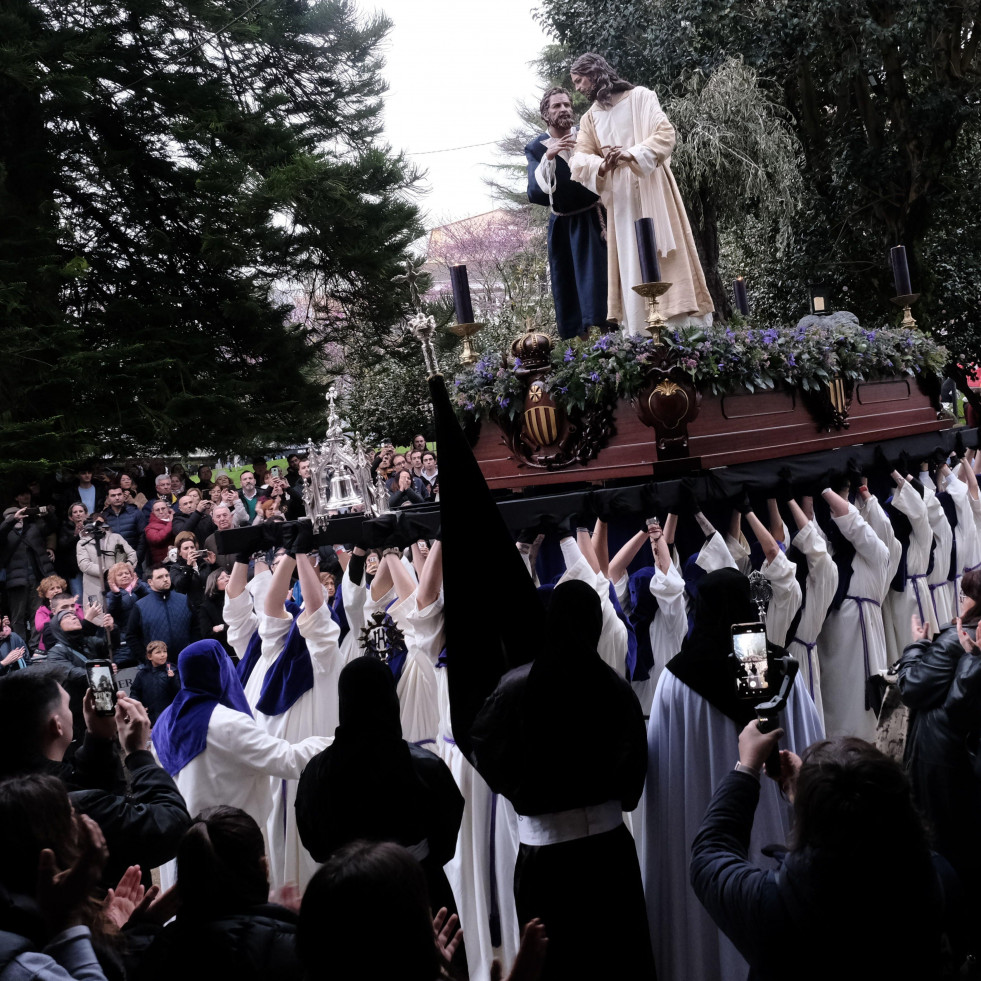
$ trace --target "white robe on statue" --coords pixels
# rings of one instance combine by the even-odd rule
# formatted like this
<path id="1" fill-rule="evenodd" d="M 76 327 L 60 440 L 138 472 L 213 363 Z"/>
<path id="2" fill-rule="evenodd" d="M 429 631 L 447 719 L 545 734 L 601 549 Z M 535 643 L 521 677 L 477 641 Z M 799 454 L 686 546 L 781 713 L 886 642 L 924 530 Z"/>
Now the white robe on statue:
<path id="1" fill-rule="evenodd" d="M 675 130 L 665 115 L 655 93 L 638 85 L 607 110 L 595 102 L 582 119 L 575 149 L 570 164 L 572 178 L 600 196 L 607 211 L 608 280 L 608 316 L 621 324 L 625 334 L 640 334 L 646 330 L 646 301 L 631 288 L 643 282 L 633 222 L 642 216 L 653 219 L 662 282 L 673 284 L 660 300 L 659 310 L 665 318 L 703 317 L 710 323 L 714 304 L 708 292 L 685 209 L 670 167 L 670 156 L 676 141 Z M 634 160 L 601 177 L 602 147 L 621 146 Z"/>
<path id="2" fill-rule="evenodd" d="M 647 819 L 644 882 L 658 981 L 746 981 L 749 967 L 728 938 L 718 929 L 691 889 L 688 869 L 691 847 L 716 787 L 738 760 L 738 729 L 737 724 L 667 670 L 662 674 L 654 700 L 648 730 L 649 751 L 648 772 L 644 793 Z M 763 846 L 784 841 L 791 827 L 792 807 L 781 798 L 777 784 L 765 776 L 753 826 L 749 862 L 768 869 L 775 866 L 760 853 Z M 780 721 L 786 734 L 779 745 L 798 753 L 823 737 L 823 726 L 799 675 Z"/>
<path id="3" fill-rule="evenodd" d="M 414 605 L 407 615 L 409 626 L 407 637 L 410 651 L 433 665 L 437 681 L 439 717 L 436 752 L 449 767 L 466 803 L 454 857 L 444 868 L 456 902 L 465 941 L 469 974 L 472 981 L 489 981 L 491 965 L 495 957 L 501 960 L 504 976 L 509 972 L 516 956 L 519 942 L 519 928 L 514 900 L 513 881 L 518 845 L 516 814 L 507 800 L 494 794 L 455 744 L 451 725 L 447 670 L 435 667 L 443 645 L 443 595 L 423 610 Z M 501 928 L 501 944 L 495 947 L 492 943 L 490 924 L 492 909 L 497 911 Z"/>
<path id="4" fill-rule="evenodd" d="M 881 603 L 890 581 L 890 551 L 855 507 L 850 505 L 847 515 L 831 518 L 855 549 L 847 595 L 838 610 L 829 610 L 818 640 L 818 644 L 825 725 L 829 738 L 852 735 L 874 742 L 876 723 L 875 713 L 865 708 L 866 679 L 886 668 L 887 657 Z"/>

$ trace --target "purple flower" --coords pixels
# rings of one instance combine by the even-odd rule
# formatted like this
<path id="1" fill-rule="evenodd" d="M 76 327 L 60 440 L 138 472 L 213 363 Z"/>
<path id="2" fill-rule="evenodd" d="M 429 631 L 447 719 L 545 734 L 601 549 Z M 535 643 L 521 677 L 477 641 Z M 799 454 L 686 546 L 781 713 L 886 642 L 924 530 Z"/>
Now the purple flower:
<path id="1" fill-rule="evenodd" d="M 599 383 L 601 379 L 600 380 L 600 375 L 596 372 L 592 372 L 590 376 L 590 380 L 595 383 Z"/>
<path id="2" fill-rule="evenodd" d="M 474 410 L 474 403 L 469 401 L 464 406 L 465 410 L 470 411 Z"/>
<path id="3" fill-rule="evenodd" d="M 519 357 L 515 357 L 513 365 L 514 369 L 520 369 L 522 366 L 522 362 Z"/>
<path id="4" fill-rule="evenodd" d="M 607 351 L 611 342 L 611 337 L 607 334 L 603 334 L 593 346 L 593 351 Z"/>
<path id="5" fill-rule="evenodd" d="M 763 331 L 761 335 L 761 340 L 764 345 L 769 345 L 773 343 L 777 340 L 779 332 L 774 328 L 768 328 Z"/>
<path id="6" fill-rule="evenodd" d="M 796 361 L 795 357 L 793 353 L 789 353 L 787 356 L 787 363 L 789 367 L 796 367 Z"/>
<path id="7" fill-rule="evenodd" d="M 503 396 L 498 396 L 497 401 L 501 408 L 506 408 L 510 402 L 510 398 Z"/>
<path id="8" fill-rule="evenodd" d="M 731 342 L 735 340 L 735 332 L 730 328 L 725 331 L 724 338 L 726 341 Z"/>
<path id="9" fill-rule="evenodd" d="M 569 393 L 568 392 L 568 387 L 566 386 L 558 386 L 556 390 L 556 391 L 565 394 Z"/>
<path id="10" fill-rule="evenodd" d="M 566 349 L 564 356 L 564 362 L 568 363 L 574 360 L 575 355 L 571 347 Z"/>

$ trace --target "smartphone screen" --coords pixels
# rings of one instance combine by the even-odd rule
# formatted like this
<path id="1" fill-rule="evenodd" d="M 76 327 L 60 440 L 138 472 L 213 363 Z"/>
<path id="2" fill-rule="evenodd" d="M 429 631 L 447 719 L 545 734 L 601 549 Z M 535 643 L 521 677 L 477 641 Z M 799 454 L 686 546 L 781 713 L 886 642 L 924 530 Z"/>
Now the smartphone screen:
<path id="1" fill-rule="evenodd" d="M 101 716 L 109 716 L 114 714 L 116 699 L 116 686 L 111 663 L 107 660 L 94 660 L 87 663 L 86 671 L 89 688 L 92 690 L 97 714 Z"/>
<path id="2" fill-rule="evenodd" d="M 756 697 L 767 692 L 769 686 L 768 677 L 768 659 L 765 626 L 762 622 L 733 625 L 731 629 L 732 641 L 732 649 L 737 661 L 737 671 L 736 678 L 737 694 L 743 697 Z"/>

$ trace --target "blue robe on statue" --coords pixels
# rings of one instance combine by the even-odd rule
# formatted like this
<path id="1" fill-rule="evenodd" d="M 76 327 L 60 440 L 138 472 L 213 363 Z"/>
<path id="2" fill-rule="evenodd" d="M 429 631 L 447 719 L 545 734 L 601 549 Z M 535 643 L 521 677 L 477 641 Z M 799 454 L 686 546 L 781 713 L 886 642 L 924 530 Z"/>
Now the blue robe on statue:
<path id="1" fill-rule="evenodd" d="M 559 333 L 562 338 L 569 339 L 607 321 L 607 252 L 600 215 L 599 198 L 580 184 L 572 180 L 568 163 L 560 154 L 555 157 L 555 185 L 550 202 L 548 190 L 542 187 L 536 173 L 546 153 L 549 133 L 542 133 L 525 146 L 529 202 L 551 208 L 548 231 L 548 248 L 552 290 Z"/>

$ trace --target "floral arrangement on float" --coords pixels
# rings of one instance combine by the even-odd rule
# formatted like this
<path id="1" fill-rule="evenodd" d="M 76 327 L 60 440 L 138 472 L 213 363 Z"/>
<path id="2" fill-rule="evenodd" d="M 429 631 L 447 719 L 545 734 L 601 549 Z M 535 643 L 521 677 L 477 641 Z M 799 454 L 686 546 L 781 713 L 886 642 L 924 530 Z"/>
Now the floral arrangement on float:
<path id="1" fill-rule="evenodd" d="M 734 318 L 733 322 L 662 330 L 660 345 L 645 335 L 626 336 L 593 330 L 588 338 L 561 343 L 552 348 L 542 386 L 556 404 L 568 410 L 581 410 L 620 398 L 635 399 L 650 383 L 651 370 L 664 365 L 667 354 L 675 368 L 687 374 L 698 390 L 716 395 L 771 390 L 781 385 L 798 386 L 806 392 L 818 392 L 837 380 L 850 383 L 907 375 L 940 376 L 950 359 L 946 349 L 923 331 L 899 326 L 864 329 L 852 314 L 843 312 L 821 317 L 806 317 L 793 329 L 753 326 Z M 516 419 L 523 412 L 526 389 L 521 355 L 488 352 L 454 379 L 452 392 L 458 411 L 468 418 Z"/>

